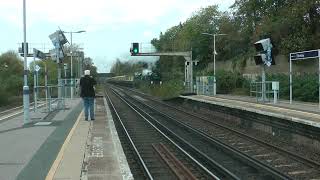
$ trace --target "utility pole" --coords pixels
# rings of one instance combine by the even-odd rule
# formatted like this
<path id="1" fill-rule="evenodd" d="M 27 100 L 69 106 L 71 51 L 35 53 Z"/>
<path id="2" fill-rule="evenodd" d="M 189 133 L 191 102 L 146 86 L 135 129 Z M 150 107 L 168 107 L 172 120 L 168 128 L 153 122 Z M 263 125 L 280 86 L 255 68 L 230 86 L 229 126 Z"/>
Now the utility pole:
<path id="1" fill-rule="evenodd" d="M 29 123 L 30 119 L 29 104 L 29 87 L 27 81 L 28 70 L 27 67 L 27 55 L 26 30 L 26 0 L 23 0 L 23 22 L 24 40 L 24 78 L 23 95 L 23 100 L 24 118 L 24 124 L 25 124 Z"/>
<path id="2" fill-rule="evenodd" d="M 72 81 L 74 81 L 73 70 L 73 49 L 72 36 L 72 32 L 70 32 L 71 40 L 71 49 L 70 47 L 71 51 L 70 49 L 71 59 L 71 77 L 70 75 L 71 81 L 71 86 L 70 90 L 71 88 L 70 93 L 71 93 L 70 98 L 73 99 L 73 86 L 74 82 Z"/>
<path id="3" fill-rule="evenodd" d="M 61 72 L 61 64 L 63 63 L 59 63 L 57 64 L 58 66 L 58 108 L 61 109 L 62 109 L 62 87 Z"/>
<path id="4" fill-rule="evenodd" d="M 216 53 L 216 43 L 215 45 L 216 36 L 223 36 L 228 34 L 215 34 L 203 33 L 201 34 L 206 35 L 213 36 L 214 40 L 213 41 L 213 60 L 214 58 L 213 64 L 214 68 L 213 66 L 214 72 L 213 76 L 214 80 L 213 78 L 214 83 L 213 88 L 213 94 L 215 97 L 216 93 L 216 57 L 215 59 Z"/>
<path id="5" fill-rule="evenodd" d="M 67 73 L 66 72 L 67 68 L 67 64 L 64 64 L 64 96 L 66 99 L 67 95 L 67 91 L 66 87 L 67 81 Z"/>
<path id="6" fill-rule="evenodd" d="M 34 48 L 33 55 L 33 73 L 34 77 L 33 75 L 34 79 L 34 112 L 36 111 L 37 107 L 37 92 L 36 94 L 37 85 L 36 70 L 36 64 L 35 59 L 36 59 L 35 55 L 36 56 L 35 50 Z"/>
<path id="7" fill-rule="evenodd" d="M 70 66 L 71 70 L 71 77 L 70 75 L 71 81 L 71 89 L 70 87 L 71 91 L 70 89 L 71 93 L 71 99 L 73 99 L 73 89 L 74 83 L 73 68 L 73 45 L 72 34 L 75 33 L 82 33 L 87 31 L 82 30 L 80 31 L 73 31 L 75 32 L 71 31 L 70 32 L 62 31 L 65 33 L 70 33 L 70 41 L 71 39 L 70 49 L 71 63 L 70 61 L 71 66 L 70 64 L 71 68 Z"/>
<path id="8" fill-rule="evenodd" d="M 214 81 L 213 84 L 214 82 L 213 87 L 213 94 L 215 97 L 216 93 L 216 58 L 215 60 L 216 52 L 216 48 L 215 44 L 216 34 L 214 34 L 213 38 L 214 36 L 214 40 L 213 44 L 214 42 L 214 47 L 212 48 L 214 48 L 213 52 L 214 62 L 214 74 L 213 81 Z"/>
<path id="9" fill-rule="evenodd" d="M 262 84 L 261 88 L 262 86 L 262 92 L 261 90 L 262 94 L 262 101 L 263 103 L 266 102 L 266 75 L 265 70 L 266 68 L 264 64 L 260 66 L 262 66 Z"/>
<path id="10" fill-rule="evenodd" d="M 48 73 L 47 66 L 47 62 L 45 62 L 45 89 L 46 103 L 46 107 L 48 110 L 48 81 L 47 83 L 48 79 Z M 51 111 L 49 108 L 49 113 Z"/>

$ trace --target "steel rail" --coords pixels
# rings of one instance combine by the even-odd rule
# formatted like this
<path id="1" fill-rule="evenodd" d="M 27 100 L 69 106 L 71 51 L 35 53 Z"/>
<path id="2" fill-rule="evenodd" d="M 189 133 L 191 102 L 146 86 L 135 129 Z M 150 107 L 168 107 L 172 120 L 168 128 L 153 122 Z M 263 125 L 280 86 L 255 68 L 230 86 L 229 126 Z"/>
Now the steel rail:
<path id="1" fill-rule="evenodd" d="M 168 115 L 143 102 L 139 101 L 137 102 L 139 102 L 149 108 L 159 113 L 184 127 L 194 132 L 195 133 L 199 134 L 203 137 L 213 142 L 226 150 L 227 150 L 233 153 L 251 163 L 257 166 L 261 169 L 263 169 L 267 172 L 268 172 L 274 176 L 283 179 L 292 179 L 292 178 L 274 168 L 251 157 L 236 149 L 231 146 L 224 143 L 217 139 L 213 138 L 209 136 L 205 133 L 190 126 L 190 125 L 183 123 Z M 137 101 L 137 100 L 131 97 L 131 96 L 129 97 L 136 101 Z"/>
<path id="2" fill-rule="evenodd" d="M 188 157 L 202 169 L 209 174 L 212 178 L 217 179 L 221 179 L 218 177 L 204 166 L 204 165 L 197 160 L 181 147 L 157 127 L 146 117 L 139 112 L 140 111 L 141 111 L 158 124 L 160 123 L 152 117 L 147 113 L 142 110 L 138 107 L 133 107 L 134 105 L 126 100 L 122 97 L 116 92 L 112 89 L 113 92 L 124 102 L 133 110 L 137 113 L 146 121 L 153 127 L 168 140 L 184 154 Z M 188 147 L 192 149 L 198 153 L 205 159 L 209 160 L 216 168 L 220 170 L 220 173 L 223 173 L 227 177 L 233 179 L 240 179 L 235 175 L 231 172 L 222 166 L 218 163 L 211 159 L 196 148 L 187 142 L 170 130 L 162 125 L 166 130 L 172 134 L 178 139 L 183 142 L 183 143 L 188 145 Z"/>
<path id="3" fill-rule="evenodd" d="M 110 101 L 111 106 L 115 113 L 121 125 L 121 126 L 125 133 L 127 138 L 128 138 L 129 141 L 134 150 L 134 151 L 138 157 L 140 162 L 142 165 L 145 172 L 150 180 L 153 180 L 153 178 L 150 172 L 141 156 L 133 141 L 126 128 L 122 121 L 122 120 L 117 111 L 113 103 L 112 102 L 112 101 L 106 91 L 105 94 L 107 96 L 109 103 Z"/>
<path id="4" fill-rule="evenodd" d="M 176 110 L 187 114 L 193 117 L 200 119 L 205 122 L 212 124 L 221 128 L 227 130 L 244 137 L 259 144 L 267 146 L 276 150 L 280 153 L 285 155 L 287 154 L 291 156 L 292 156 L 292 158 L 298 161 L 298 162 L 306 164 L 307 163 L 312 166 L 318 168 L 320 168 L 320 163 L 304 157 L 300 156 L 280 147 L 274 145 L 264 141 L 258 139 L 258 138 L 250 136 L 250 135 L 242 133 L 242 132 L 236 130 L 206 119 L 202 117 L 196 115 L 189 112 L 176 107 L 150 98 L 149 100 L 156 102 Z M 138 92 L 133 90 L 129 88 L 126 88 L 129 90 L 136 93 L 142 94 L 143 93 Z M 143 94 L 143 95 L 147 95 L 145 94 Z"/>
<path id="5" fill-rule="evenodd" d="M 6 115 L 2 116 L 0 116 L 0 122 L 6 120 L 10 119 L 21 114 L 23 114 L 23 110 L 20 111 Z M 38 105 L 37 108 L 43 107 L 45 104 L 45 103 Z M 18 109 L 19 107 L 23 107 L 21 106 L 18 107 L 10 109 L 11 110 Z M 30 110 L 32 110 L 35 108 L 31 107 L 30 106 Z M 7 112 L 10 110 L 6 110 Z"/>

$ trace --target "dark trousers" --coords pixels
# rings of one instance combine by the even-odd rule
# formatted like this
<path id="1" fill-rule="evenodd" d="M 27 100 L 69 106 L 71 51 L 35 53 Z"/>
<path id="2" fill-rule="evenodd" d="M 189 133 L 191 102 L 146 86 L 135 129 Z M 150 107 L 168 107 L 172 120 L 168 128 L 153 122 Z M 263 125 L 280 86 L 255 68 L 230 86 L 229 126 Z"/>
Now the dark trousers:
<path id="1" fill-rule="evenodd" d="M 88 120 L 89 112 L 90 110 L 90 118 L 91 120 L 95 119 L 94 112 L 94 97 L 83 97 L 84 107 L 85 116 L 85 120 Z"/>

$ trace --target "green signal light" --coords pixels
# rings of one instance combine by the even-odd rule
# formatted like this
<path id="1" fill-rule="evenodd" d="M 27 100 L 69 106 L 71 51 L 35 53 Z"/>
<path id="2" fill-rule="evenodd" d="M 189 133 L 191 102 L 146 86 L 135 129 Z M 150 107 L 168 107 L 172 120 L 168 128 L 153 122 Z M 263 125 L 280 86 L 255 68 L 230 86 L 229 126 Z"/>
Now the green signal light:
<path id="1" fill-rule="evenodd" d="M 136 55 L 139 54 L 139 43 L 132 43 L 132 47 L 131 51 L 132 55 Z"/>

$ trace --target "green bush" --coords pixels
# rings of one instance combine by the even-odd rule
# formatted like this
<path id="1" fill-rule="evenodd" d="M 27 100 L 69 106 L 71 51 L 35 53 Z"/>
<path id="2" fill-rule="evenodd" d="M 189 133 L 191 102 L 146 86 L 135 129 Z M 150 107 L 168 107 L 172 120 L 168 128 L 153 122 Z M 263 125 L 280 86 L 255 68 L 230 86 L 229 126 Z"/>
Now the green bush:
<path id="1" fill-rule="evenodd" d="M 236 89 L 239 88 L 243 88 L 244 84 L 245 86 L 245 80 L 240 73 L 228 71 L 220 70 L 216 72 L 217 89 L 217 93 L 226 94 L 226 93 L 230 93 Z"/>
<path id="2" fill-rule="evenodd" d="M 301 75 L 294 75 L 293 78 L 293 96 L 294 100 L 302 101 L 317 102 L 318 100 L 318 75 L 314 74 L 305 74 Z"/>
<path id="3" fill-rule="evenodd" d="M 0 55 L 0 85 L 1 83 L 0 92 L 0 106 L 7 105 L 9 102 L 12 103 L 10 100 L 13 96 L 18 96 L 22 95 L 22 83 L 23 79 L 21 75 L 23 74 L 23 63 L 20 58 L 19 55 L 12 51 L 7 52 Z"/>
<path id="4" fill-rule="evenodd" d="M 8 104 L 9 102 L 9 96 L 7 92 L 2 88 L 0 88 L 0 106 L 4 106 Z"/>
<path id="5" fill-rule="evenodd" d="M 278 74 L 267 74 L 266 77 L 267 81 L 278 81 L 279 83 L 280 88 L 279 89 L 279 95 L 281 99 L 289 99 L 289 76 L 286 74 L 280 73 Z"/>
<path id="6" fill-rule="evenodd" d="M 140 81 L 136 82 L 136 87 L 140 89 L 140 90 L 144 92 L 158 97 L 165 98 L 170 98 L 178 96 L 179 94 L 183 92 L 184 88 L 183 86 L 183 82 L 179 80 L 171 80 L 169 81 L 163 82 L 162 85 L 158 84 L 150 84 L 150 82 L 148 81 Z"/>
<path id="7" fill-rule="evenodd" d="M 302 101 L 313 102 L 317 102 L 318 100 L 318 76 L 319 75 L 315 74 L 303 73 L 305 74 L 293 74 L 292 79 L 293 77 L 293 82 L 292 86 L 293 90 L 293 100 Z M 280 91 L 280 98 L 283 99 L 289 99 L 290 93 L 289 76 L 286 74 L 272 74 L 267 75 L 267 80 L 274 81 L 279 81 Z"/>
<path id="8" fill-rule="evenodd" d="M 217 93 L 224 94 L 230 94 L 249 95 L 250 89 L 250 80 L 243 78 L 241 74 L 234 72 L 221 70 L 216 72 L 217 88 Z M 299 101 L 314 102 L 318 102 L 318 75 L 305 73 L 306 74 L 293 74 L 293 100 Z M 161 86 L 157 84 L 152 85 L 146 81 L 138 81 L 135 86 L 144 92 L 160 97 L 165 98 L 173 97 L 179 95 L 184 89 L 182 81 L 176 80 L 169 80 L 171 81 L 164 82 Z M 286 74 L 281 73 L 277 74 L 266 74 L 266 81 L 279 81 L 280 89 L 279 93 L 281 99 L 289 99 L 289 76 Z M 257 81 L 261 81 L 261 77 L 259 77 Z"/>

